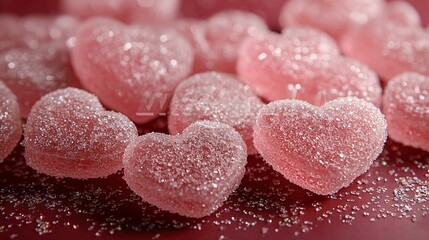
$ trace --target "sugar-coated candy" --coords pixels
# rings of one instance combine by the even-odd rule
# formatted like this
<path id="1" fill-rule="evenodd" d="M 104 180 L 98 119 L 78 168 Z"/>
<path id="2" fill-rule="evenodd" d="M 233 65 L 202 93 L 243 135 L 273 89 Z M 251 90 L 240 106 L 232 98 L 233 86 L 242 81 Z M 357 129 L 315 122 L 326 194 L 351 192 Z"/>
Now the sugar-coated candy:
<path id="1" fill-rule="evenodd" d="M 67 13 L 82 19 L 86 19 L 97 16 L 101 16 L 113 18 L 121 21 L 127 23 L 162 24 L 166 24 L 174 20 L 178 16 L 180 0 L 107 0 L 62 0 L 62 9 Z"/>
<path id="2" fill-rule="evenodd" d="M 429 76 L 425 76 L 417 73 L 403 73 L 388 82 L 383 99 L 383 111 L 386 116 L 388 127 L 389 137 L 394 140 L 403 144 L 428 151 L 429 151 Z"/>
<path id="3" fill-rule="evenodd" d="M 255 0 L 229 0 L 225 1 L 207 0 L 182 0 L 181 9 L 182 13 L 185 17 L 194 18 L 205 19 L 215 14 L 226 10 L 230 10 L 234 9 L 244 11 L 251 12 L 258 15 L 264 19 L 270 27 L 278 31 L 280 28 L 278 19 L 280 14 L 281 9 L 284 3 L 289 0 L 271 0 L 267 1 Z"/>
<path id="4" fill-rule="evenodd" d="M 421 26 L 421 20 L 419 14 L 415 8 L 409 3 L 405 1 L 399 0 L 395 0 L 391 2 L 388 2 L 387 6 L 385 10 L 385 16 L 381 16 L 384 17 L 389 21 L 405 26 L 413 26 L 417 27 Z"/>
<path id="5" fill-rule="evenodd" d="M 298 100 L 282 100 L 270 103 L 259 112 L 254 131 L 254 144 L 264 160 L 287 179 L 296 184 L 317 194 L 324 195 L 332 194 L 347 186 L 356 178 L 368 170 L 372 163 L 382 151 L 387 137 L 387 126 L 385 118 L 378 108 L 366 101 L 353 97 L 335 99 L 320 107 L 313 106 L 306 102 Z"/>
<path id="6" fill-rule="evenodd" d="M 22 118 L 26 118 L 30 112 L 32 106 L 44 95 L 55 90 L 71 86 L 75 86 L 79 85 L 71 66 L 69 50 L 63 41 L 54 41 L 41 45 L 38 49 L 23 48 L 11 49 L 0 54 L 0 80 L 4 82 L 17 96 L 20 107 Z"/>
<path id="7" fill-rule="evenodd" d="M 289 0 L 284 6 L 280 18 L 281 25 L 284 27 L 289 26 L 303 26 L 314 27 L 328 33 L 337 40 L 341 39 L 344 33 L 348 31 L 351 28 L 364 24 L 369 20 L 382 14 L 385 4 L 384 0 Z"/>
<path id="8" fill-rule="evenodd" d="M 355 96 L 371 102 L 379 107 L 381 100 L 381 87 L 376 73 L 364 65 L 356 61 L 341 57 L 334 41 L 325 34 L 315 30 L 307 29 L 292 28 L 285 30 L 282 35 L 271 33 L 263 36 L 247 39 L 241 48 L 237 65 L 237 71 L 240 78 L 244 81 L 259 95 L 268 100 L 291 99 L 298 99 L 307 101 L 312 104 L 319 105 L 339 97 Z"/>
<path id="9" fill-rule="evenodd" d="M 405 26 L 401 24 L 397 24 L 384 18 L 376 19 L 365 25 L 356 29 L 345 36 L 341 43 L 341 47 L 345 55 L 349 56 L 362 62 L 368 65 L 373 69 L 381 76 L 382 80 L 386 81 L 404 72 L 417 72 L 425 75 L 429 75 L 429 33 L 420 27 Z"/>
<path id="10" fill-rule="evenodd" d="M 170 110 L 168 118 L 168 127 L 171 134 L 176 134 L 181 132 L 191 124 L 198 121 L 205 120 L 220 122 L 233 127 L 242 137 L 247 146 L 248 154 L 255 154 L 256 151 L 253 145 L 253 127 L 257 113 L 264 104 L 260 100 L 250 89 L 250 88 L 231 75 L 214 72 L 208 72 L 195 75 L 181 82 L 176 89 L 170 105 Z"/>
<path id="11" fill-rule="evenodd" d="M 16 97 L 7 86 L 0 81 L 0 162 L 2 162 L 13 150 L 21 138 L 22 130 L 19 106 Z"/>
<path id="12" fill-rule="evenodd" d="M 245 172 L 245 166 L 247 162 L 247 153 L 246 146 L 241 137 L 232 127 L 220 123 L 208 121 L 201 121 L 194 123 L 184 130 L 182 134 L 173 136 L 157 133 L 151 133 L 140 137 L 128 146 L 124 155 L 124 177 L 130 188 L 144 200 L 162 209 L 185 216 L 197 218 L 209 215 L 219 208 L 227 198 L 240 184 Z"/>
<path id="13" fill-rule="evenodd" d="M 55 41 L 62 41 L 64 42 L 74 34 L 79 22 L 78 20 L 72 17 L 64 15 L 52 16 L 44 16 L 32 15 L 24 17 L 18 17 L 10 15 L 0 15 L 0 52 L 15 48 L 22 48 L 24 47 L 33 49 L 37 49 L 48 42 Z"/>
<path id="14" fill-rule="evenodd" d="M 33 106 L 24 129 L 25 158 L 28 165 L 39 172 L 56 177 L 67 177 L 81 179 L 104 177 L 116 172 L 123 168 L 122 160 L 125 149 L 137 136 L 137 130 L 135 126 L 128 118 L 121 114 L 105 110 L 95 95 L 73 88 L 66 88 L 47 94 Z"/>
<path id="15" fill-rule="evenodd" d="M 186 77 L 191 71 L 193 63 L 193 56 L 191 46 L 187 40 L 174 30 L 159 27 L 139 26 L 128 26 L 114 20 L 99 18 L 94 18 L 82 24 L 78 31 L 72 52 L 72 63 L 76 73 L 83 86 L 97 95 L 104 104 L 127 115 L 130 119 L 138 123 L 144 123 L 154 119 L 166 111 L 171 94 L 180 81 Z"/>
<path id="16" fill-rule="evenodd" d="M 215 71 L 231 73 L 236 73 L 236 63 L 239 49 L 243 41 L 248 37 L 254 37 L 259 35 L 268 31 L 268 28 L 263 20 L 256 15 L 250 13 L 239 11 L 231 11 L 220 12 L 207 20 L 193 20 L 187 19 L 179 21 L 176 25 L 176 29 L 186 37 L 192 45 L 195 55 L 194 66 L 193 73 L 199 73 L 209 71 Z"/>

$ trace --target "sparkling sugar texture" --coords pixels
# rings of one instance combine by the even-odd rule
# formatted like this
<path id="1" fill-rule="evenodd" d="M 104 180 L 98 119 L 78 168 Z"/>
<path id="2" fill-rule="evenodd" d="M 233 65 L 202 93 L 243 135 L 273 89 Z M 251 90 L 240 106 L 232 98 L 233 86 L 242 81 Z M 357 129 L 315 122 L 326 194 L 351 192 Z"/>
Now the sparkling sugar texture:
<path id="1" fill-rule="evenodd" d="M 368 65 L 373 69 L 386 81 L 404 72 L 412 71 L 420 73 L 425 75 L 429 75 L 429 32 L 425 31 L 421 28 L 417 27 L 404 26 L 400 24 L 396 24 L 385 19 L 377 19 L 351 32 L 345 36 L 341 44 L 343 51 L 346 55 L 356 59 Z"/>
<path id="2" fill-rule="evenodd" d="M 168 127 L 171 134 L 176 134 L 181 132 L 190 125 L 195 122 L 202 120 L 206 120 L 224 123 L 234 128 L 242 137 L 247 146 L 248 154 L 256 154 L 256 150 L 253 145 L 253 126 L 255 122 L 257 113 L 264 104 L 260 100 L 250 89 L 250 88 L 231 75 L 213 72 L 209 72 L 195 75 L 180 83 L 176 89 L 170 105 L 170 113 L 168 117 Z"/>
<path id="3" fill-rule="evenodd" d="M 4 82 L 17 96 L 21 112 L 21 117 L 26 118 L 30 112 L 31 108 L 41 97 L 50 92 L 70 86 L 75 86 L 79 85 L 71 66 L 69 50 L 64 42 L 59 41 L 46 43 L 35 49 L 21 48 L 9 50 L 0 54 L 0 80 Z"/>
<path id="4" fill-rule="evenodd" d="M 388 122 L 389 137 L 396 141 L 412 147 L 419 148 L 429 152 L 429 77 L 414 73 L 404 73 L 389 81 L 385 90 L 383 106 L 383 111 Z"/>
<path id="5" fill-rule="evenodd" d="M 326 32 L 338 40 L 351 28 L 364 24 L 369 20 L 381 14 L 383 9 L 385 6 L 384 0 L 291 0 L 284 5 L 280 18 L 280 22 L 283 27 L 290 26 L 303 26 L 314 27 Z"/>
<path id="6" fill-rule="evenodd" d="M 176 29 L 184 35 L 193 46 L 195 57 L 193 73 L 207 72 L 208 70 L 231 73 L 236 73 L 236 64 L 238 55 L 238 51 L 242 43 L 246 38 L 258 36 L 268 31 L 268 27 L 262 19 L 256 15 L 250 13 L 230 10 L 225 12 L 218 13 L 205 21 L 186 19 L 178 22 Z"/>
<path id="7" fill-rule="evenodd" d="M 34 105 L 24 129 L 25 157 L 28 165 L 38 171 L 52 176 L 82 179 L 104 177 L 116 172 L 122 168 L 122 159 L 126 146 L 137 137 L 137 130 L 133 123 L 122 114 L 106 111 L 95 96 L 84 91 L 72 88 L 66 88 L 46 95 Z"/>
<path id="8" fill-rule="evenodd" d="M 232 192 L 237 189 L 245 173 L 245 166 L 247 162 L 247 152 L 245 144 L 239 134 L 230 126 L 219 123 L 207 121 L 200 121 L 191 125 L 180 135 L 173 136 L 157 133 L 151 133 L 140 137 L 129 145 L 124 155 L 124 178 L 132 190 L 148 202 L 162 209 L 185 216 L 197 218 L 209 215 L 219 208 Z"/>
<path id="9" fill-rule="evenodd" d="M 165 24 L 170 22 L 177 18 L 180 0 L 107 0 L 62 0 L 62 9 L 67 13 L 82 19 L 86 19 L 97 16 L 103 16 L 113 18 L 128 23 L 160 24 Z"/>
<path id="10" fill-rule="evenodd" d="M 332 194 L 351 184 L 353 180 L 368 170 L 372 163 L 382 152 L 387 136 L 387 124 L 380 110 L 370 103 L 353 97 L 336 99 L 318 108 L 300 100 L 284 100 L 271 103 L 260 111 L 254 129 L 254 144 L 260 154 L 274 169 L 282 174 L 285 178 L 298 185 L 315 193 L 323 195 Z"/>
<path id="11" fill-rule="evenodd" d="M 0 80 L 0 163 L 10 154 L 17 144 L 21 138 L 22 131 L 20 115 L 19 110 L 19 106 L 16 99 L 16 97 Z"/>
<path id="12" fill-rule="evenodd" d="M 356 61 L 340 56 L 334 41 L 326 35 L 315 30 L 294 28 L 286 29 L 282 35 L 271 33 L 262 37 L 250 38 L 244 43 L 241 49 L 237 66 L 239 78 L 244 81 L 259 95 L 269 100 L 290 99 L 301 99 L 315 105 L 322 105 L 326 102 L 339 97 L 355 96 L 371 102 L 379 107 L 381 100 L 381 87 L 377 75 L 366 66 Z"/>
<path id="13" fill-rule="evenodd" d="M 10 49 L 22 47 L 37 49 L 44 44 L 51 41 L 62 41 L 64 42 L 73 35 L 79 23 L 75 18 L 63 15 L 55 16 L 36 16 L 17 17 L 10 15 L 0 15 L 0 52 Z"/>
<path id="14" fill-rule="evenodd" d="M 96 18 L 83 23 L 77 34 L 75 46 L 72 50 L 72 62 L 76 73 L 84 86 L 99 97 L 102 102 L 112 108 L 125 114 L 132 120 L 138 123 L 145 123 L 165 113 L 171 93 L 181 80 L 185 78 L 191 72 L 193 61 L 192 49 L 187 40 L 174 30 L 141 26 L 127 26 L 113 20 Z"/>

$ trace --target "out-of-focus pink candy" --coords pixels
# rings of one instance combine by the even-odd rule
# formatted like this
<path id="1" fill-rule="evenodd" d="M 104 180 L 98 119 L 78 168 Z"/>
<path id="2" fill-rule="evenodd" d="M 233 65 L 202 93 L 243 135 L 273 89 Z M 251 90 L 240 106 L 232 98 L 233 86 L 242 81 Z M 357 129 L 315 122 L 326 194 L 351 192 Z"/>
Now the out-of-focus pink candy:
<path id="1" fill-rule="evenodd" d="M 69 50 L 64 42 L 60 41 L 47 43 L 36 49 L 22 48 L 14 49 L 0 53 L 0 80 L 4 82 L 17 96 L 20 107 L 22 118 L 26 118 L 35 102 L 47 93 L 70 86 L 77 86 L 78 83 L 71 66 Z"/>
<path id="2" fill-rule="evenodd" d="M 209 215 L 219 208 L 227 198 L 240 184 L 245 172 L 245 166 L 247 162 L 247 153 L 246 146 L 241 137 L 232 127 L 219 123 L 207 121 L 200 121 L 191 125 L 179 135 L 173 136 L 157 133 L 151 133 L 138 138 L 128 146 L 124 155 L 124 177 L 130 188 L 144 200 L 162 209 L 185 216 L 199 218 Z"/>
<path id="3" fill-rule="evenodd" d="M 137 137 L 137 129 L 129 119 L 118 113 L 106 111 L 95 96 L 84 91 L 72 88 L 66 88 L 48 94 L 35 104 L 28 118 L 24 131 L 25 157 L 28 165 L 38 171 L 52 176 L 82 179 L 104 177 L 116 172 L 122 168 L 122 159 L 125 149 L 129 143 Z"/>
<path id="4" fill-rule="evenodd" d="M 176 134 L 181 132 L 190 125 L 195 122 L 202 120 L 206 120 L 224 123 L 233 127 L 241 135 L 247 146 L 248 154 L 255 154 L 256 151 L 253 145 L 253 127 L 257 113 L 264 104 L 260 100 L 250 89 L 250 88 L 231 75 L 213 72 L 209 72 L 195 75 L 183 81 L 176 89 L 170 105 L 170 113 L 168 119 L 168 126 L 171 134 Z"/>
<path id="5" fill-rule="evenodd" d="M 137 123 L 144 123 L 156 118 L 165 111 L 168 105 L 169 98 L 177 85 L 191 72 L 193 61 L 192 49 L 188 41 L 177 32 L 171 29 L 139 26 L 126 26 L 116 21 L 102 18 L 95 18 L 83 23 L 77 34 L 75 45 L 72 49 L 72 61 L 75 71 L 83 86 L 98 96 L 103 103 L 112 108 L 123 113 Z"/>
<path id="6" fill-rule="evenodd" d="M 355 96 L 372 102 L 379 107 L 381 100 L 381 87 L 377 75 L 366 66 L 353 60 L 341 57 L 334 41 L 326 35 L 314 29 L 287 29 L 282 35 L 271 33 L 261 37 L 249 38 L 243 45 L 240 52 L 238 63 L 238 75 L 244 81 L 259 95 L 270 101 L 288 98 L 304 100 L 315 105 L 321 105 L 328 101 L 340 97 Z"/>
<path id="7" fill-rule="evenodd" d="M 175 28 L 186 37 L 192 45 L 195 54 L 194 67 L 193 73 L 199 73 L 209 71 L 215 71 L 231 73 L 236 73 L 236 64 L 238 55 L 238 51 L 245 38 L 258 36 L 268 31 L 268 28 L 262 19 L 256 15 L 249 13 L 238 11 L 227 11 L 215 15 L 206 21 L 192 20 L 188 19 L 178 22 Z"/>
<path id="8" fill-rule="evenodd" d="M 270 27 L 278 31 L 280 28 L 278 20 L 280 14 L 281 8 L 285 2 L 289 0 L 271 0 L 267 1 L 255 0 L 225 0 L 221 1 L 217 0 L 182 0 L 182 4 L 181 7 L 182 13 L 185 17 L 205 19 L 219 12 L 233 9 L 251 12 L 258 15 L 264 19 Z"/>
<path id="9" fill-rule="evenodd" d="M 419 148 L 429 152 L 429 77 L 415 73 L 404 73 L 389 81 L 385 90 L 383 106 L 383 110 L 386 116 L 388 123 L 388 127 L 389 137 L 396 141 L 412 147 Z"/>
<path id="10" fill-rule="evenodd" d="M 161 24 L 165 24 L 174 20 L 178 16 L 180 0 L 62 0 L 62 10 L 67 13 L 82 19 L 86 19 L 97 16 L 101 16 L 113 18 L 121 21 L 127 23 Z"/>
<path id="11" fill-rule="evenodd" d="M 402 26 L 389 21 L 385 19 L 376 19 L 366 25 L 356 29 L 345 36 L 341 44 L 343 51 L 346 55 L 358 60 L 368 65 L 378 73 L 382 79 L 386 81 L 404 72 L 410 71 L 417 72 L 422 74 L 429 75 L 429 33 L 418 27 Z"/>
<path id="12" fill-rule="evenodd" d="M 13 150 L 21 138 L 22 131 L 20 115 L 19 105 L 14 94 L 0 81 L 0 162 L 2 162 Z"/>
<path id="13" fill-rule="evenodd" d="M 63 15 L 55 16 L 35 16 L 17 17 L 10 15 L 0 15 L 0 52 L 11 49 L 24 47 L 33 49 L 37 49 L 48 42 L 55 41 L 61 41 L 66 42 L 67 39 L 74 35 L 76 29 L 79 23 L 75 18 Z"/>
<path id="14" fill-rule="evenodd" d="M 409 3 L 405 1 L 398 0 L 394 0 L 396 1 L 389 2 L 385 10 L 386 18 L 390 21 L 392 21 L 403 26 L 413 26 L 417 27 L 421 26 L 421 20 L 419 14 L 415 8 Z"/>
<path id="15" fill-rule="evenodd" d="M 356 178 L 368 170 L 372 163 L 382 151 L 387 137 L 387 126 L 385 118 L 378 108 L 366 101 L 352 97 L 336 99 L 318 108 L 311 105 L 306 102 L 297 100 L 283 100 L 270 103 L 259 112 L 254 131 L 254 144 L 261 156 L 277 171 L 292 182 L 315 193 L 323 195 L 332 194 L 349 185 Z"/>
<path id="16" fill-rule="evenodd" d="M 290 0 L 283 8 L 280 18 L 280 22 L 283 27 L 290 26 L 303 26 L 314 27 L 328 33 L 337 40 L 341 39 L 345 32 L 356 26 L 365 24 L 369 20 L 382 14 L 385 4 L 383 0 Z"/>

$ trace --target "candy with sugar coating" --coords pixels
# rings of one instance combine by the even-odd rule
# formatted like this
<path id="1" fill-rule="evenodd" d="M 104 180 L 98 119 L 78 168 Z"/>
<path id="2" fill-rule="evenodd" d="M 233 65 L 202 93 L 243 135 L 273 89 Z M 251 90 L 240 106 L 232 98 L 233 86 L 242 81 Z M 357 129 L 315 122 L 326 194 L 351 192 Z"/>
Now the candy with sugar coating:
<path id="1" fill-rule="evenodd" d="M 404 72 L 417 72 L 425 75 L 429 75 L 429 33 L 420 28 L 405 26 L 391 22 L 385 19 L 381 18 L 372 21 L 366 25 L 356 29 L 345 36 L 341 44 L 342 49 L 345 54 L 368 65 L 373 69 L 381 76 L 382 80 L 386 81 Z"/>
<path id="2" fill-rule="evenodd" d="M 179 135 L 171 136 L 158 133 L 151 133 L 140 137 L 128 146 L 124 155 L 124 177 L 130 188 L 144 200 L 164 210 L 190 217 L 198 218 L 206 216 L 214 212 L 240 184 L 245 172 L 245 166 L 247 162 L 247 153 L 246 146 L 241 137 L 232 127 L 219 123 L 207 121 L 201 121 L 192 124 Z"/>
<path id="3" fill-rule="evenodd" d="M 16 97 L 7 87 L 7 86 L 0 81 L 0 163 L 10 154 L 17 144 L 21 138 L 22 131 L 19 106 Z"/>
<path id="4" fill-rule="evenodd" d="M 21 117 L 26 118 L 35 102 L 39 100 L 44 95 L 55 90 L 71 86 L 77 86 L 78 82 L 71 67 L 69 50 L 64 42 L 60 41 L 47 43 L 36 49 L 22 48 L 14 49 L 0 53 L 0 78 L 17 96 L 21 112 Z"/>
<path id="5" fill-rule="evenodd" d="M 241 135 L 247 146 L 248 154 L 255 154 L 256 151 L 253 145 L 253 126 L 256 119 L 256 114 L 263 105 L 259 98 L 250 90 L 250 88 L 231 75 L 213 72 L 209 72 L 195 75 L 185 80 L 177 86 L 170 105 L 170 113 L 168 117 L 168 127 L 171 134 L 176 134 L 181 132 L 190 125 L 195 122 L 202 120 L 206 120 L 224 123 L 233 127 Z"/>
<path id="6" fill-rule="evenodd" d="M 417 27 L 421 26 L 421 20 L 419 14 L 415 8 L 409 3 L 405 1 L 397 0 L 390 2 L 387 3 L 387 7 L 385 11 L 386 16 L 383 16 L 386 18 L 390 21 L 392 21 L 396 23 L 404 26 Z"/>
<path id="7" fill-rule="evenodd" d="M 396 141 L 412 147 L 419 148 L 429 152 L 429 77 L 415 73 L 403 73 L 388 82 L 383 99 L 383 111 L 388 122 L 388 127 L 389 137 Z"/>
<path id="8" fill-rule="evenodd" d="M 364 24 L 369 20 L 382 14 L 385 4 L 383 0 L 299 0 L 291 0 L 284 5 L 280 18 L 281 25 L 284 27 L 289 26 L 303 26 L 314 27 L 328 33 L 336 39 L 338 40 L 351 28 Z"/>
<path id="9" fill-rule="evenodd" d="M 359 62 L 341 57 L 332 39 L 314 30 L 302 30 L 296 29 L 285 30 L 284 36 L 273 33 L 258 37 L 248 39 L 241 48 L 237 66 L 239 78 L 244 81 L 259 95 L 271 101 L 288 98 L 304 100 L 315 105 L 321 105 L 328 101 L 340 97 L 355 96 L 372 102 L 379 107 L 381 100 L 381 87 L 377 75 L 367 67 Z"/>
<path id="10" fill-rule="evenodd" d="M 87 19 L 92 17 L 101 16 L 113 18 L 121 21 L 127 23 L 161 24 L 166 24 L 174 20 L 177 16 L 179 8 L 179 0 L 107 0 L 62 0 L 62 9 L 67 13 L 82 19 Z"/>
<path id="11" fill-rule="evenodd" d="M 382 151 L 387 137 L 386 121 L 379 109 L 369 102 L 353 97 L 335 99 L 320 107 L 316 107 L 299 100 L 283 100 L 270 103 L 259 112 L 254 131 L 254 144 L 261 156 L 277 171 L 290 181 L 317 194 L 325 195 L 332 194 L 349 185 L 356 178 L 368 170 L 372 163 Z"/>
<path id="12" fill-rule="evenodd" d="M 135 126 L 128 118 L 121 114 L 104 110 L 96 96 L 81 90 L 73 88 L 65 88 L 46 95 L 34 105 L 26 123 L 24 130 L 25 157 L 28 165 L 39 172 L 58 177 L 67 177 L 81 179 L 104 177 L 116 172 L 122 168 L 122 159 L 125 149 L 129 143 L 137 137 L 137 130 Z"/>
<path id="13" fill-rule="evenodd" d="M 102 18 L 94 18 L 82 24 L 77 34 L 75 46 L 72 50 L 72 63 L 76 73 L 83 86 L 97 95 L 104 104 L 127 115 L 130 119 L 138 123 L 144 123 L 156 118 L 161 113 L 165 113 L 170 95 L 181 80 L 188 76 L 191 71 L 193 62 L 193 56 L 191 47 L 187 40 L 174 30 L 144 26 L 126 26 L 116 21 Z"/>
<path id="14" fill-rule="evenodd" d="M 215 71 L 231 73 L 236 73 L 236 63 L 239 49 L 242 43 L 246 38 L 258 36 L 262 33 L 267 32 L 268 28 L 263 20 L 256 15 L 246 12 L 230 11 L 222 12 L 213 16 L 206 21 L 190 20 L 183 20 L 178 23 L 176 27 L 190 42 L 193 47 L 195 55 L 194 68 L 193 72 L 197 73 L 209 71 Z"/>

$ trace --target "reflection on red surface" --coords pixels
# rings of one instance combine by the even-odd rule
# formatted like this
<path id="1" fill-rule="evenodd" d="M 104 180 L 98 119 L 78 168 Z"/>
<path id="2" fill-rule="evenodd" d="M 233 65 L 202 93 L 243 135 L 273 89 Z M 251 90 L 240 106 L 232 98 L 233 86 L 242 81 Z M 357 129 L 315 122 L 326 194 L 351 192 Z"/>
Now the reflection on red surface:
<path id="1" fill-rule="evenodd" d="M 315 195 L 291 184 L 257 157 L 250 158 L 246 175 L 238 191 L 232 195 L 224 206 L 214 214 L 202 219 L 190 219 L 160 211 L 156 208 L 145 203 L 129 190 L 119 173 L 104 179 L 86 180 L 57 179 L 36 173 L 26 165 L 22 155 L 23 147 L 18 147 L 12 156 L 0 165 L 0 207 L 2 215 L 0 222 L 0 239 L 15 237 L 26 239 L 33 238 L 39 234 L 45 239 L 57 239 L 66 235 L 70 238 L 91 239 L 96 236 L 114 239 L 203 239 L 235 239 L 239 238 L 254 239 L 282 239 L 286 238 L 307 239 L 330 239 L 338 237 L 346 239 L 396 239 L 401 238 L 426 239 L 428 233 L 429 219 L 426 215 L 429 209 L 429 176 L 428 153 L 389 142 L 384 152 L 368 172 L 356 180 L 352 185 L 333 196 L 325 197 Z M 165 120 L 162 119 L 140 128 L 140 134 L 153 130 L 165 132 Z"/>

